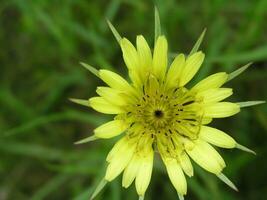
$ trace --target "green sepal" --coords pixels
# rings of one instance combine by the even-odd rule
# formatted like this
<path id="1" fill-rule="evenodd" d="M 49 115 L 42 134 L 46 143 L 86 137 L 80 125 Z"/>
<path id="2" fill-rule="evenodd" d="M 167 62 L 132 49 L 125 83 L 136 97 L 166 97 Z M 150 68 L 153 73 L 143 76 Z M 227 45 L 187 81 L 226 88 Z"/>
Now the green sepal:
<path id="1" fill-rule="evenodd" d="M 204 38 L 206 31 L 206 27 L 201 34 L 193 47 L 188 56 L 189 56 L 197 52 Z"/>
<path id="2" fill-rule="evenodd" d="M 119 44 L 120 44 L 120 42 L 122 38 L 116 29 L 108 19 L 106 20 L 108 25 L 114 36 Z"/>

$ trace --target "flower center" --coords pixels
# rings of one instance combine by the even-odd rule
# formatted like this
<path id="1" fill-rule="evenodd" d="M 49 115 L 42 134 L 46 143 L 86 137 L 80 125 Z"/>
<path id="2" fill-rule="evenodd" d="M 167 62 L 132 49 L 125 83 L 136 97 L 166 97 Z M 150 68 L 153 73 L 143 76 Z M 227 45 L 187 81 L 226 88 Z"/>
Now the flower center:
<path id="1" fill-rule="evenodd" d="M 154 112 L 154 116 L 157 118 L 161 118 L 165 115 L 164 114 L 161 110 L 155 110 Z"/>
<path id="2" fill-rule="evenodd" d="M 128 108 L 129 110 L 127 118 L 131 125 L 128 131 L 128 135 L 132 138 L 133 137 L 140 138 L 137 140 L 144 140 L 140 144 L 141 146 L 145 145 L 144 141 L 151 141 L 155 142 L 160 150 L 171 154 L 179 150 L 183 149 L 184 141 L 197 139 L 200 129 L 203 115 L 202 111 L 202 103 L 197 101 L 195 95 L 184 87 L 176 88 L 168 88 L 164 83 L 160 83 L 152 77 L 150 76 L 147 81 L 139 92 L 140 96 L 137 103 Z"/>

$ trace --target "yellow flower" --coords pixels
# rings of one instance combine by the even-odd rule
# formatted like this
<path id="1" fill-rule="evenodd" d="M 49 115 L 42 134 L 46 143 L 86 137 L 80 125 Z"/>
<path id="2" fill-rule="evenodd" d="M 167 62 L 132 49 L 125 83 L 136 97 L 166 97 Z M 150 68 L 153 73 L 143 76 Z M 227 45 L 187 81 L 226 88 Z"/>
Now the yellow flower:
<path id="1" fill-rule="evenodd" d="M 103 113 L 116 115 L 113 120 L 102 125 L 94 130 L 94 136 L 81 141 L 81 143 L 100 138 L 110 138 L 124 134 L 114 146 L 106 158 L 108 165 L 102 186 L 107 182 L 114 180 L 118 175 L 122 174 L 122 186 L 126 188 L 130 186 L 134 180 L 137 192 L 141 199 L 143 198 L 151 179 L 155 151 L 159 153 L 165 165 L 169 177 L 181 200 L 187 192 L 187 186 L 185 174 L 190 177 L 194 175 L 191 159 L 206 170 L 216 175 L 230 186 L 236 188 L 222 172 L 226 165 L 223 159 L 213 146 L 224 148 L 238 148 L 248 151 L 252 151 L 238 144 L 233 138 L 222 131 L 207 125 L 215 118 L 224 118 L 237 114 L 243 104 L 224 101 L 233 93 L 232 88 L 222 87 L 228 80 L 241 73 L 241 69 L 230 75 L 224 72 L 220 72 L 209 76 L 191 88 L 187 85 L 197 73 L 203 63 L 205 54 L 197 49 L 202 39 L 202 36 L 189 56 L 178 54 L 168 67 L 168 44 L 165 35 L 157 35 L 153 53 L 143 35 L 137 35 L 135 47 L 127 38 L 121 38 L 111 24 L 109 24 L 121 47 L 124 61 L 128 69 L 130 80 L 129 82 L 116 73 L 104 69 L 96 70 L 88 65 L 84 65 L 108 85 L 104 87 L 98 87 L 96 91 L 99 96 L 90 98 L 89 102 L 82 100 L 74 100 L 75 102 L 92 107 L 96 111 Z"/>

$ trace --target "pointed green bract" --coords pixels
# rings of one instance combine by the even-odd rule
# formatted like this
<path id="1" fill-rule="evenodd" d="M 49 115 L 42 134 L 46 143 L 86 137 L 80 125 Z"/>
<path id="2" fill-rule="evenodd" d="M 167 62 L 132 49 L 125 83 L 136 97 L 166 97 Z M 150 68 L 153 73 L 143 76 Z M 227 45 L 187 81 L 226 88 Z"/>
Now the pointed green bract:
<path id="1" fill-rule="evenodd" d="M 236 70 L 229 74 L 227 82 L 228 81 L 229 81 L 233 79 L 239 75 L 247 69 L 252 63 L 249 63 L 245 65 Z"/>
<path id="2" fill-rule="evenodd" d="M 236 146 L 236 148 L 249 153 L 256 155 L 256 152 L 242 145 L 237 143 Z"/>
<path id="3" fill-rule="evenodd" d="M 112 32 L 118 43 L 120 44 L 120 42 L 122 38 L 118 32 L 109 20 L 107 20 L 108 25 Z"/>
<path id="4" fill-rule="evenodd" d="M 78 141 L 73 144 L 83 144 L 89 142 L 94 141 L 98 139 L 95 135 L 88 137 Z"/>
<path id="5" fill-rule="evenodd" d="M 189 56 L 197 52 L 204 38 L 206 32 L 206 28 L 205 28 L 199 37 L 197 41 L 190 52 L 188 56 Z"/>
<path id="6" fill-rule="evenodd" d="M 139 196 L 139 199 L 137 200 L 144 200 L 144 196 Z"/>
<path id="7" fill-rule="evenodd" d="M 89 102 L 88 100 L 80 99 L 70 98 L 69 100 L 80 105 L 81 105 L 85 106 L 90 107 Z"/>
<path id="8" fill-rule="evenodd" d="M 217 175 L 217 177 L 231 188 L 236 191 L 238 191 L 237 187 L 233 184 L 233 182 L 222 173 L 221 173 Z"/>
<path id="9" fill-rule="evenodd" d="M 157 8 L 155 5 L 155 27 L 154 44 L 156 44 L 157 39 L 161 34 L 161 27 L 159 13 Z"/>
<path id="10" fill-rule="evenodd" d="M 184 200 L 184 196 L 178 193 L 177 192 L 179 199 L 180 200 Z"/>
<path id="11" fill-rule="evenodd" d="M 263 101 L 247 101 L 245 102 L 237 102 L 237 103 L 240 107 L 240 108 L 244 107 L 248 107 L 257 105 L 262 104 L 267 102 Z"/>
<path id="12" fill-rule="evenodd" d="M 81 62 L 80 63 L 80 64 L 92 73 L 96 76 L 99 77 L 99 73 L 97 69 L 88 64 Z"/>
<path id="13" fill-rule="evenodd" d="M 92 200 L 100 193 L 107 183 L 107 182 L 108 181 L 103 178 L 97 186 L 95 190 L 90 198 L 90 200 Z"/>

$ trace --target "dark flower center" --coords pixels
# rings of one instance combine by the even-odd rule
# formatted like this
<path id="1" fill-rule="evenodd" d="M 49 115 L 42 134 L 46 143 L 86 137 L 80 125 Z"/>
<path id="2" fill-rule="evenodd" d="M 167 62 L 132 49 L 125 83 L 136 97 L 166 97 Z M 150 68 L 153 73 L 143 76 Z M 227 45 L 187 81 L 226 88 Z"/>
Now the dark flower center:
<path id="1" fill-rule="evenodd" d="M 160 110 L 155 110 L 154 113 L 155 117 L 160 118 L 162 118 L 164 113 Z"/>

